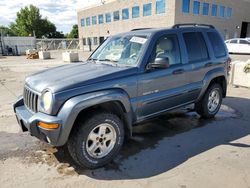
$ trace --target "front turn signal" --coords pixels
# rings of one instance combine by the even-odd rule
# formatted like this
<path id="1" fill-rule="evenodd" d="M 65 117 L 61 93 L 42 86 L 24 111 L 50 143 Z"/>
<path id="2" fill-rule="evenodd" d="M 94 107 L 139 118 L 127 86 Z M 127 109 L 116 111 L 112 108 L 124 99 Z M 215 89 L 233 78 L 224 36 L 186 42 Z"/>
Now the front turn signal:
<path id="1" fill-rule="evenodd" d="M 38 122 L 38 126 L 45 129 L 55 129 L 59 128 L 60 125 L 56 123 L 52 123 Z"/>

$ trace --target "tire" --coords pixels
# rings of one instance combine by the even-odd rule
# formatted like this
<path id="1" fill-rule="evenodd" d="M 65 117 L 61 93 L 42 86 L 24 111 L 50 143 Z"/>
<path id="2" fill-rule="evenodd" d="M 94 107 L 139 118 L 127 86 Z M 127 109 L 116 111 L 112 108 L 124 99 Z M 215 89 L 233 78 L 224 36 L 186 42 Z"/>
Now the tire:
<path id="1" fill-rule="evenodd" d="M 71 134 L 67 144 L 69 152 L 72 157 L 75 161 L 77 163 L 82 167 L 92 169 L 98 168 L 104 166 L 117 156 L 122 146 L 124 139 L 124 129 L 122 121 L 115 115 L 113 114 L 102 112 L 103 113 L 98 113 L 90 118 L 83 122 L 82 121 L 76 122 L 77 124 L 75 128 Z"/>
<path id="2" fill-rule="evenodd" d="M 202 98 L 201 100 L 196 103 L 195 104 L 195 109 L 198 114 L 203 118 L 207 119 L 214 118 L 215 116 L 218 112 L 221 106 L 222 102 L 222 89 L 220 85 L 216 83 L 214 84 L 212 84 L 207 90 L 205 94 Z M 211 98 L 212 101 L 214 98 L 214 102 L 212 104 L 213 107 L 211 107 L 211 101 L 209 99 L 209 95 Z M 215 92 L 218 96 L 213 98 L 211 95 L 214 95 Z M 210 101 L 210 105 L 209 106 L 209 101 Z"/>

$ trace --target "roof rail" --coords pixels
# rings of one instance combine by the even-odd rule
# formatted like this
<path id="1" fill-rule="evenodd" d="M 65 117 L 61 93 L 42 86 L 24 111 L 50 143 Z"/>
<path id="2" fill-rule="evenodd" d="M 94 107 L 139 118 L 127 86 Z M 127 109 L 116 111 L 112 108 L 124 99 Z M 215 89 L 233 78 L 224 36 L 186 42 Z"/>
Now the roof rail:
<path id="1" fill-rule="evenodd" d="M 216 28 L 212 25 L 204 24 L 190 23 L 185 23 L 183 24 L 177 24 L 172 27 L 173 28 L 175 29 L 178 28 L 191 26 L 196 27 L 203 27 L 214 28 L 212 29 Z"/>
<path id="2" fill-rule="evenodd" d="M 151 28 L 134 28 L 136 29 L 132 29 L 131 31 L 135 31 L 142 30 L 153 29 Z"/>

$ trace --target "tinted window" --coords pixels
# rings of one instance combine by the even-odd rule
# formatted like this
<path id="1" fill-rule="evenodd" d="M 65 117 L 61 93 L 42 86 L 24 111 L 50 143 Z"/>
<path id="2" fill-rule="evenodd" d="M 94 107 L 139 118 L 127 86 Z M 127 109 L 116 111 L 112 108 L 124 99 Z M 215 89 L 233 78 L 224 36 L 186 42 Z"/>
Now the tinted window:
<path id="1" fill-rule="evenodd" d="M 86 18 L 86 25 L 89 26 L 90 26 L 90 17 Z"/>
<path id="2" fill-rule="evenodd" d="M 203 15 L 208 15 L 209 11 L 209 3 L 203 3 Z"/>
<path id="3" fill-rule="evenodd" d="M 213 16 L 217 16 L 217 5 L 213 4 L 212 6 L 212 10 L 211 15 Z"/>
<path id="4" fill-rule="evenodd" d="M 144 4 L 143 7 L 143 16 L 151 16 L 152 14 L 152 3 L 147 3 L 149 4 Z"/>
<path id="5" fill-rule="evenodd" d="M 111 21 L 111 13 L 106 13 L 105 15 L 106 19 L 106 23 L 112 22 Z"/>
<path id="6" fill-rule="evenodd" d="M 103 15 L 98 15 L 98 20 L 99 24 L 103 24 L 104 22 L 104 20 Z"/>
<path id="7" fill-rule="evenodd" d="M 228 18 L 232 17 L 232 8 L 228 7 L 227 10 L 227 17 L 230 17 Z"/>
<path id="8" fill-rule="evenodd" d="M 182 0 L 182 12 L 185 13 L 189 13 L 190 9 L 190 0 Z"/>
<path id="9" fill-rule="evenodd" d="M 138 18 L 140 14 L 139 15 L 140 11 L 140 7 L 138 6 L 134 6 L 136 7 L 132 7 L 132 18 Z"/>
<path id="10" fill-rule="evenodd" d="M 200 2 L 196 1 L 194 1 L 193 4 L 193 14 L 198 15 L 200 10 Z"/>
<path id="11" fill-rule="evenodd" d="M 230 43 L 236 44 L 238 41 L 239 40 L 231 40 Z"/>
<path id="12" fill-rule="evenodd" d="M 165 13 L 166 4 L 166 0 L 156 0 L 156 14 L 160 14 Z"/>
<path id="13" fill-rule="evenodd" d="M 97 38 L 98 37 L 94 37 L 93 40 L 93 45 L 98 45 Z"/>
<path id="14" fill-rule="evenodd" d="M 129 19 L 129 9 L 127 8 L 125 9 L 123 9 L 122 12 L 122 19 L 125 20 Z"/>
<path id="15" fill-rule="evenodd" d="M 196 32 L 192 32 L 188 33 L 185 33 L 183 34 L 185 42 L 187 49 L 189 60 L 189 62 L 194 62 L 208 59 L 208 53 L 205 41 L 202 35 L 202 33 Z"/>
<path id="16" fill-rule="evenodd" d="M 83 45 L 86 45 L 86 38 L 83 38 Z"/>
<path id="17" fill-rule="evenodd" d="M 119 11 L 115 11 L 113 14 L 113 18 L 115 22 L 116 21 L 120 20 L 120 16 Z"/>
<path id="18" fill-rule="evenodd" d="M 169 63 L 170 65 L 179 64 L 181 63 L 180 56 L 180 51 L 178 39 L 176 35 L 166 35 L 162 37 L 161 37 L 158 39 L 155 47 L 154 56 L 156 58 L 167 58 L 169 59 Z"/>
<path id="19" fill-rule="evenodd" d="M 97 23 L 97 21 L 96 16 L 92 16 L 92 25 L 96 25 Z"/>
<path id="20" fill-rule="evenodd" d="M 220 6 L 220 17 L 225 17 L 225 7 L 224 6 Z"/>
<path id="21" fill-rule="evenodd" d="M 81 26 L 84 27 L 85 25 L 85 21 L 83 17 L 81 20 Z"/>
<path id="22" fill-rule="evenodd" d="M 223 41 L 219 35 L 218 33 L 214 32 L 208 32 L 208 37 L 212 46 L 215 56 L 215 57 L 219 58 L 220 57 L 222 57 L 226 55 L 225 45 L 224 47 Z"/>
<path id="23" fill-rule="evenodd" d="M 249 44 L 249 42 L 245 40 L 240 40 L 240 42 L 238 43 L 243 44 Z"/>

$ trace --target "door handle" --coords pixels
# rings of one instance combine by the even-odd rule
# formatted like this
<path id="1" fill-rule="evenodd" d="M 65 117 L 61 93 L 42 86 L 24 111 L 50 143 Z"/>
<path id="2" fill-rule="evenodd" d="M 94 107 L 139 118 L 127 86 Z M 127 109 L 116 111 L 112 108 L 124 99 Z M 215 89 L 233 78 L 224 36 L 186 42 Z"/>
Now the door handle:
<path id="1" fill-rule="evenodd" d="M 205 67 L 210 67 L 214 64 L 210 62 L 208 63 L 207 64 L 206 62 Z"/>
<path id="2" fill-rule="evenodd" d="M 176 69 L 178 70 L 174 70 L 173 73 L 174 74 L 183 74 L 185 72 L 184 69 Z"/>

